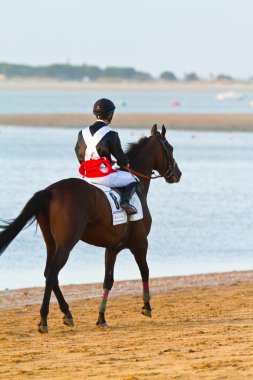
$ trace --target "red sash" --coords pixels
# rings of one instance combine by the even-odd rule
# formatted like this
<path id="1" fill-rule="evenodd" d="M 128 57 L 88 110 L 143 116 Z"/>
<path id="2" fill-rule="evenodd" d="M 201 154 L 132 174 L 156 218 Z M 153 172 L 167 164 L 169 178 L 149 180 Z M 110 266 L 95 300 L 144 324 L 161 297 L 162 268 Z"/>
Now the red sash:
<path id="1" fill-rule="evenodd" d="M 106 176 L 112 173 L 116 173 L 116 170 L 112 169 L 112 166 L 109 159 L 105 157 L 103 157 L 99 159 L 89 160 L 81 162 L 79 169 L 79 173 L 84 177 L 93 178 Z"/>

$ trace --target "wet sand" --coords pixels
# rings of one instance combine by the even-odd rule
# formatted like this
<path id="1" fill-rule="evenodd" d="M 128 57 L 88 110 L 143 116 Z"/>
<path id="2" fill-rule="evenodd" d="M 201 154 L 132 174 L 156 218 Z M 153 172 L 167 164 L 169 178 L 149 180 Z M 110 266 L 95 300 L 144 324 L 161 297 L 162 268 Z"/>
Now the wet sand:
<path id="1" fill-rule="evenodd" d="M 116 282 L 108 302 L 107 321 L 110 327 L 106 329 L 98 329 L 95 325 L 100 298 L 101 284 L 64 286 L 63 290 L 68 300 L 75 319 L 75 329 L 70 329 L 62 324 L 62 316 L 54 300 L 51 307 L 49 321 L 49 335 L 39 335 L 36 330 L 42 293 L 42 288 L 24 289 L 0 292 L 0 317 L 1 321 L 0 342 L 0 379 L 61 379 L 65 380 L 79 378 L 139 380 L 138 379 L 253 379 L 253 305 L 252 301 L 253 279 L 253 271 L 218 274 L 154 279 L 151 282 L 153 318 L 149 320 L 140 314 L 141 305 L 141 281 Z"/>
<path id="2" fill-rule="evenodd" d="M 151 128 L 153 124 L 157 123 L 161 127 L 163 123 L 169 129 L 187 130 L 208 131 L 253 131 L 253 113 L 249 114 L 171 114 L 167 113 L 163 114 L 155 113 L 150 114 L 138 113 L 131 114 L 125 113 L 119 113 L 114 115 L 113 126 L 116 128 Z M 94 115 L 86 114 L 0 114 L 0 125 L 6 126 L 10 125 L 21 126 L 37 126 L 72 127 L 81 128 L 94 122 Z"/>

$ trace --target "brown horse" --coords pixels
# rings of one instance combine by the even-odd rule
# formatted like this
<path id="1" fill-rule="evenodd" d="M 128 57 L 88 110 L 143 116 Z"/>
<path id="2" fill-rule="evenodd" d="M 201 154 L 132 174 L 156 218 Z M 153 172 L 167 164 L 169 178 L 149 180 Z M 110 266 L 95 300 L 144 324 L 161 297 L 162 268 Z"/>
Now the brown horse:
<path id="1" fill-rule="evenodd" d="M 107 296 L 113 285 L 114 279 L 114 267 L 117 255 L 121 250 L 128 248 L 134 256 L 140 271 L 143 283 L 143 295 L 144 305 L 142 309 L 142 314 L 151 318 L 150 296 L 148 283 L 149 279 L 149 270 L 146 259 L 148 244 L 147 237 L 150 231 L 152 220 L 146 201 L 153 169 L 157 171 L 168 183 L 176 183 L 180 181 L 181 173 L 176 162 L 173 157 L 173 149 L 165 137 L 166 130 L 163 125 L 161 134 L 155 124 L 151 131 L 151 136 L 140 139 L 138 143 L 130 144 L 127 154 L 133 172 L 138 173 L 142 195 L 141 199 L 143 208 L 143 219 L 133 222 L 113 226 L 109 203 L 102 191 L 94 186 L 80 179 L 71 178 L 60 181 L 51 185 L 45 189 L 36 193 L 27 203 L 20 215 L 6 226 L 0 226 L 4 229 L 0 234 L 0 255 L 28 222 L 32 223 L 36 219 L 42 231 L 47 249 L 47 258 L 45 272 L 46 282 L 44 296 L 40 312 L 41 318 L 38 327 L 39 332 L 43 333 L 48 332 L 47 319 L 49 311 L 50 298 L 53 290 L 59 303 L 60 308 L 64 315 L 63 320 L 66 325 L 73 326 L 74 322 L 68 305 L 63 296 L 58 283 L 58 276 L 59 272 L 67 262 L 70 253 L 77 242 L 81 240 L 89 244 L 105 248 L 105 274 L 103 286 L 104 291 L 97 321 L 97 326 L 106 326 L 105 315 Z"/>

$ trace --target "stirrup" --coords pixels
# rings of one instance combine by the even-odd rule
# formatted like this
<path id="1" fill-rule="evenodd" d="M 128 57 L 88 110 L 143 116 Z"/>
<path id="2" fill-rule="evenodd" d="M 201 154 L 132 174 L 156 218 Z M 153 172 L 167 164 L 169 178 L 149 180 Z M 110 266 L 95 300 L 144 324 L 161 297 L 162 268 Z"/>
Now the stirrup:
<path id="1" fill-rule="evenodd" d="M 120 204 L 121 208 L 129 215 L 132 215 L 137 214 L 137 210 L 134 206 L 127 202 L 123 202 L 121 203 Z"/>

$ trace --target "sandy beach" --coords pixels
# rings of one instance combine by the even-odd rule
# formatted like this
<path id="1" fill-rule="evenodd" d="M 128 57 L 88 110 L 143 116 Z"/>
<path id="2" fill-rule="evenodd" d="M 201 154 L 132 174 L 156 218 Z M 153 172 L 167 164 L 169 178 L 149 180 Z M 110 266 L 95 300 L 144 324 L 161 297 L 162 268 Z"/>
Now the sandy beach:
<path id="1" fill-rule="evenodd" d="M 75 329 L 70 329 L 62 324 L 62 316 L 53 298 L 49 320 L 49 335 L 39 335 L 36 329 L 43 288 L 34 288 L 5 291 L 0 292 L 0 317 L 1 321 L 0 344 L 0 379 L 88 379 L 122 379 L 126 380 L 151 379 L 253 379 L 253 306 L 252 301 L 253 271 L 246 271 L 217 274 L 151 279 L 153 318 L 149 320 L 140 314 L 141 304 L 141 281 L 116 282 L 108 301 L 107 320 L 109 327 L 105 329 L 98 329 L 95 325 L 100 298 L 101 284 L 64 286 L 63 290 L 70 305 L 75 321 Z"/>
<path id="2" fill-rule="evenodd" d="M 192 81 L 167 81 L 163 80 L 143 81 L 135 81 L 113 78 L 115 79 L 102 79 L 95 81 L 72 81 L 56 80 L 48 78 L 11 78 L 13 79 L 0 80 L 0 91 L 71 91 L 118 91 L 122 92 L 127 91 L 192 91 L 209 91 L 213 92 L 222 91 L 234 91 L 253 92 L 253 80 L 231 81 L 210 81 L 206 80 Z"/>
<path id="3" fill-rule="evenodd" d="M 114 116 L 113 124 L 115 128 L 145 128 L 149 129 L 156 123 L 161 127 L 163 123 L 169 129 L 185 130 L 208 131 L 253 131 L 253 114 L 175 114 L 171 113 L 161 114 L 156 113 L 151 114 L 137 113 L 133 114 L 119 113 Z M 75 127 L 81 128 L 94 122 L 93 116 L 89 114 L 0 114 L 0 125 L 5 126 L 11 125 L 16 126 L 34 126 L 41 127 L 45 126 L 64 127 Z"/>

